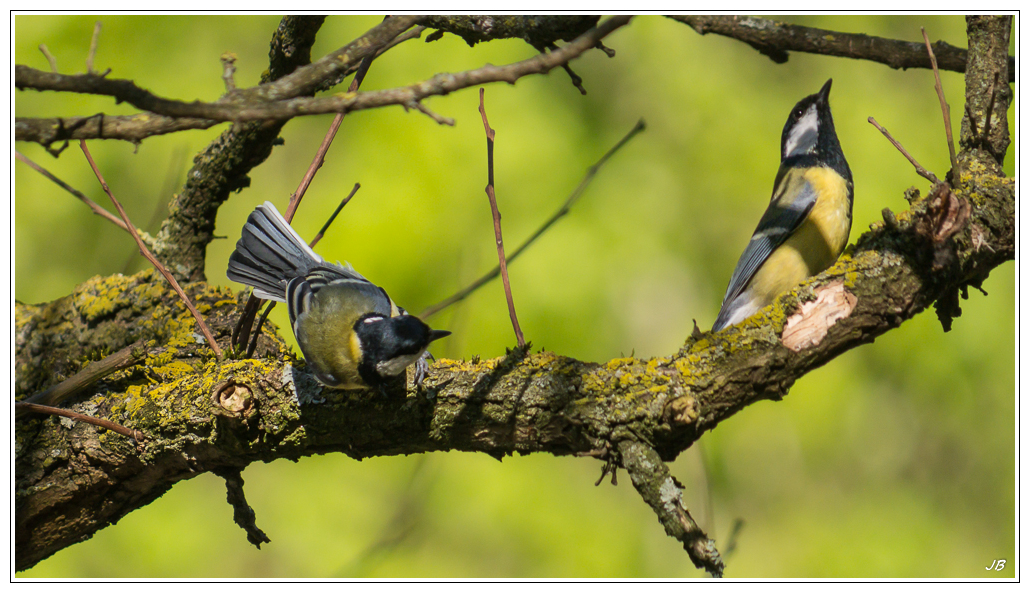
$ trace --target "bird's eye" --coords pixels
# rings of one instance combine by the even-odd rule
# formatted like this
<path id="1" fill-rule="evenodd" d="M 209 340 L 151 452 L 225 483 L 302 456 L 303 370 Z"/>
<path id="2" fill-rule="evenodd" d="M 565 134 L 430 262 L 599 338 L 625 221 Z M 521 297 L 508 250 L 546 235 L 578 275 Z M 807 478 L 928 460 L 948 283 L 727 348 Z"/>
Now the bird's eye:
<path id="1" fill-rule="evenodd" d="M 794 118 L 800 118 L 803 114 L 803 110 L 800 108 L 795 109 L 795 110 L 793 114 Z"/>

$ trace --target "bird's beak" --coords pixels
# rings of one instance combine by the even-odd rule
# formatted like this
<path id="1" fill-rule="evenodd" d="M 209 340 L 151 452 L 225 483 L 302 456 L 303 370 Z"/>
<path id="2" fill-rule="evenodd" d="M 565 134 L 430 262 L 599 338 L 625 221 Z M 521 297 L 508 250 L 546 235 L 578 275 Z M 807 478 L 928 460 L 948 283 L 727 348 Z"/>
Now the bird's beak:
<path id="1" fill-rule="evenodd" d="M 429 342 L 432 342 L 447 336 L 451 334 L 452 332 L 445 330 L 430 330 Z"/>
<path id="2" fill-rule="evenodd" d="M 832 83 L 832 79 L 829 79 L 823 86 L 818 94 L 819 98 L 822 102 L 828 102 L 828 98 L 830 90 Z"/>

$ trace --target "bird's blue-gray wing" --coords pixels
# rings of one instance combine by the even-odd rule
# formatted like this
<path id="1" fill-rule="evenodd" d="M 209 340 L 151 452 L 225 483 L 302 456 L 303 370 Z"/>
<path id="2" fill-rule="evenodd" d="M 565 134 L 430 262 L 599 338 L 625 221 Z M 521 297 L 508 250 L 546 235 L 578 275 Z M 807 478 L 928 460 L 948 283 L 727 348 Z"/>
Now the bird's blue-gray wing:
<path id="1" fill-rule="evenodd" d="M 815 204 L 817 196 L 815 190 L 805 179 L 802 174 L 792 171 L 784 176 L 766 211 L 760 221 L 749 243 L 740 258 L 731 277 L 716 324 L 728 317 L 729 312 L 727 306 L 740 296 L 756 273 L 772 252 L 784 242 L 803 222 Z"/>

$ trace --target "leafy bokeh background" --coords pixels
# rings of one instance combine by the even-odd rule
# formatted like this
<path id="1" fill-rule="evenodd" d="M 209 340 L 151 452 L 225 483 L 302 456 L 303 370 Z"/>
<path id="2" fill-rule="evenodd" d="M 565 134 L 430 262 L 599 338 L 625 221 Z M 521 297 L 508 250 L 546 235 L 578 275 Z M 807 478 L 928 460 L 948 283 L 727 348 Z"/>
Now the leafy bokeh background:
<path id="1" fill-rule="evenodd" d="M 486 107 L 496 135 L 497 191 L 508 245 L 517 245 L 559 206 L 588 168 L 642 116 L 649 127 L 605 167 L 575 209 L 509 269 L 520 322 L 533 345 L 585 360 L 670 354 L 693 326 L 710 327 L 736 260 L 766 205 L 776 169 L 780 130 L 791 106 L 832 77 L 835 123 L 856 182 L 853 241 L 887 208 L 904 210 L 903 190 L 928 185 L 865 119 L 876 116 L 925 167 L 943 176 L 949 157 L 930 70 L 897 71 L 867 62 L 794 53 L 780 66 L 740 42 L 696 32 L 663 17 L 645 15 L 605 40 L 618 57 L 592 51 L 572 64 L 590 93 L 581 97 L 562 71 L 486 87 Z M 695 516 L 724 549 L 736 519 L 746 521 L 727 560 L 730 577 L 1010 577 L 1015 575 L 1015 265 L 998 268 L 984 285 L 989 297 L 973 291 L 949 334 L 930 311 L 801 379 L 782 402 L 755 404 L 721 425 L 673 463 Z M 702 577 L 628 483 L 593 485 L 601 468 L 597 460 L 531 455 L 496 460 L 482 454 L 438 453 L 355 461 L 341 454 L 249 466 L 244 473 L 248 498 L 272 543 L 257 551 L 233 522 L 221 479 L 206 474 L 177 485 L 162 498 L 18 576 L 44 577 Z M 355 181 L 363 187 L 318 248 L 328 258 L 346 259 L 415 312 L 457 291 L 496 263 L 487 201 L 484 140 L 475 88 L 426 101 L 430 108 L 459 122 L 452 129 L 397 107 L 349 114 L 295 221 L 301 236 L 312 236 Z M 163 96 L 211 101 L 223 92 L 219 55 L 236 52 L 240 87 L 257 83 L 278 16 L 15 16 L 15 62 L 48 69 L 38 45 L 46 42 L 64 73 L 81 72 L 95 19 L 104 22 L 96 64 Z M 93 275 L 136 272 L 145 266 L 129 238 L 28 168 L 15 163 L 15 295 L 22 302 L 52 301 Z M 225 126 L 148 139 L 139 147 L 112 141 L 90 143 L 98 164 L 137 225 L 155 232 L 193 157 Z M 252 184 L 222 206 L 208 260 L 208 280 L 225 284 L 224 265 L 249 210 L 266 199 L 283 206 L 300 180 L 331 118 L 322 115 L 290 121 L 270 159 L 252 173 Z M 470 47 L 452 35 L 435 42 L 409 41 L 373 63 L 363 91 L 409 84 L 437 74 L 526 59 L 534 52 L 524 41 L 497 41 Z M 455 334 L 435 347 L 437 357 L 499 356 L 514 343 L 500 283 L 494 282 L 432 321 Z M 966 46 L 961 16 L 789 16 L 783 20 L 828 29 L 920 41 L 920 25 L 935 39 Z M 56 93 L 15 92 L 16 116 L 41 116 L 133 113 L 109 99 Z M 104 205 L 107 201 L 75 146 L 55 160 L 35 144 L 16 147 Z M 380 21 L 376 16 L 334 16 L 321 28 L 313 57 L 333 51 Z M 963 76 L 942 72 L 957 131 L 962 111 Z M 1004 572 L 984 571 L 997 558 L 1010 559 Z"/>

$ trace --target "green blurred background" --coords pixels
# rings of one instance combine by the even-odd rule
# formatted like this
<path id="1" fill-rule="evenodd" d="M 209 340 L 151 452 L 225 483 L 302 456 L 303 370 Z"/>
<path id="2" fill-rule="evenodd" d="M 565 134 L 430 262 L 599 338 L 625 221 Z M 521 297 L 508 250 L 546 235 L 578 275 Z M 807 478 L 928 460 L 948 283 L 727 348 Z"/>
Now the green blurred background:
<path id="1" fill-rule="evenodd" d="M 584 360 L 672 354 L 693 326 L 711 327 L 731 271 L 768 200 L 776 169 L 781 128 L 793 103 L 834 78 L 831 100 L 839 136 L 856 179 L 853 242 L 886 208 L 902 211 L 904 189 L 928 185 L 865 119 L 873 115 L 928 169 L 940 176 L 948 169 L 948 153 L 931 70 L 898 71 L 870 62 L 797 54 L 779 66 L 746 45 L 657 16 L 644 16 L 604 40 L 618 57 L 592 51 L 572 64 L 590 94 L 581 97 L 562 70 L 486 87 L 486 107 L 496 134 L 496 185 L 507 245 L 516 246 L 562 203 L 590 166 L 642 117 L 649 126 L 604 168 L 573 211 L 509 269 L 521 326 L 534 345 Z M 801 379 L 782 403 L 760 402 L 725 422 L 671 464 L 695 516 L 724 550 L 736 519 L 744 519 L 726 574 L 733 577 L 1013 577 L 1015 560 L 1014 264 L 998 268 L 984 285 L 990 296 L 973 291 L 952 331 L 944 334 L 932 310 Z M 159 500 L 19 575 L 28 577 L 702 577 L 620 472 L 619 484 L 593 487 L 602 466 L 597 460 L 536 455 L 497 460 L 481 454 L 440 453 L 355 461 L 340 454 L 251 466 L 244 472 L 247 496 L 271 542 L 258 552 L 234 523 L 222 480 L 208 474 L 179 484 Z M 294 223 L 302 236 L 311 237 L 355 181 L 363 187 L 318 247 L 327 258 L 347 260 L 414 313 L 448 296 L 496 264 L 486 186 L 484 138 L 475 88 L 425 101 L 429 108 L 458 122 L 452 129 L 398 106 L 349 114 Z M 15 62 L 47 70 L 39 44 L 46 43 L 64 73 L 81 73 L 95 20 L 104 22 L 95 63 L 164 97 L 213 101 L 224 91 L 219 55 L 236 52 L 238 86 L 253 86 L 264 69 L 277 16 L 16 16 Z M 145 267 L 130 238 L 19 162 L 15 170 L 15 298 L 32 304 L 61 297 L 90 276 L 135 272 Z M 224 128 L 149 138 L 137 149 L 122 141 L 91 142 L 91 151 L 136 225 L 155 232 L 196 153 Z M 267 199 L 283 207 L 308 165 L 332 116 L 293 119 L 283 130 L 284 145 L 252 173 L 252 184 L 222 206 L 208 260 L 208 280 L 225 285 L 225 264 L 248 212 Z M 435 42 L 408 41 L 374 62 L 362 90 L 408 85 L 433 75 L 528 59 L 535 52 L 521 40 L 497 41 L 470 47 L 452 35 Z M 501 285 L 496 281 L 431 321 L 455 334 L 434 348 L 437 357 L 499 356 L 514 343 Z M 789 16 L 783 20 L 833 30 L 917 41 L 924 25 L 932 39 L 966 47 L 965 24 L 961 16 Z M 15 93 L 16 116 L 43 116 L 133 113 L 107 98 L 22 91 Z M 106 206 L 108 202 L 75 145 L 55 159 L 34 144 L 15 147 Z M 347 43 L 382 20 L 375 16 L 328 17 L 312 53 L 316 58 Z M 941 73 L 957 131 L 963 104 L 963 76 Z M 984 570 L 999 557 L 1010 560 L 1002 573 Z"/>

